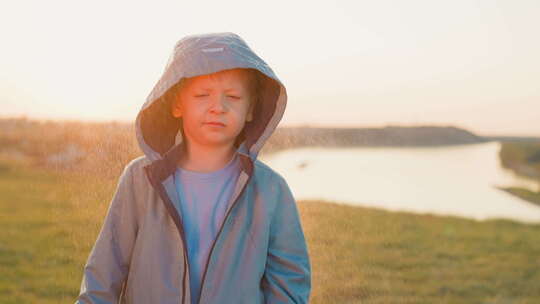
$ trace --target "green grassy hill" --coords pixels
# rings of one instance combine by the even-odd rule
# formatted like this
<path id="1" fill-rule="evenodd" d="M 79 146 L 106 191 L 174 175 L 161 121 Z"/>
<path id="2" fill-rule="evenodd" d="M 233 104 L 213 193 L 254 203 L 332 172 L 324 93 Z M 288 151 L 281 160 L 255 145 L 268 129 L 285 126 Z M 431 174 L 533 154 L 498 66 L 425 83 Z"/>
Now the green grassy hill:
<path id="1" fill-rule="evenodd" d="M 516 174 L 530 179 L 537 180 L 540 185 L 540 141 L 522 142 L 514 140 L 515 141 L 503 141 L 499 153 L 500 165 L 512 171 Z M 516 187 L 503 187 L 501 189 L 530 202 L 540 205 L 540 190 L 535 192 L 530 190 Z"/>

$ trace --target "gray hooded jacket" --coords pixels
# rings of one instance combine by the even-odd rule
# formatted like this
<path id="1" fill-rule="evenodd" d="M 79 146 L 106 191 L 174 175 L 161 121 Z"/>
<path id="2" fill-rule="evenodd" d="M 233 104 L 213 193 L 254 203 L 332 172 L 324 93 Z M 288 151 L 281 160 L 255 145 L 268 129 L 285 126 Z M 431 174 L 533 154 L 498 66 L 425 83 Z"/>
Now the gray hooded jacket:
<path id="1" fill-rule="evenodd" d="M 264 75 L 261 90 L 261 100 L 257 103 L 252 121 L 247 122 L 235 146 L 241 161 L 242 169 L 226 211 L 224 220 L 211 249 L 202 278 L 199 303 L 308 303 L 311 287 L 311 272 L 308 252 L 295 200 L 284 178 L 257 158 L 259 151 L 278 125 L 285 110 L 287 99 L 285 87 L 266 63 L 254 53 L 238 35 L 229 32 L 186 36 L 177 43 L 162 76 L 149 95 L 136 118 L 136 136 L 144 155 L 133 160 L 124 168 L 100 232 L 85 265 L 81 287 L 76 303 L 160 303 L 191 304 L 189 266 L 181 214 L 173 206 L 180 201 L 172 178 L 182 149 L 181 121 L 171 115 L 169 91 L 183 78 L 207 74 L 234 68 L 255 68 Z"/>

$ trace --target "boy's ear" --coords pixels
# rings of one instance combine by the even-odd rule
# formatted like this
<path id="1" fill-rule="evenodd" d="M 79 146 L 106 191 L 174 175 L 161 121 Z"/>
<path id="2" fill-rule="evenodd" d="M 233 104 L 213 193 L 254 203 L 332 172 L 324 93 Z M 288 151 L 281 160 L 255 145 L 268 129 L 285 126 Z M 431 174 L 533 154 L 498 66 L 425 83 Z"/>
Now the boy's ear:
<path id="1" fill-rule="evenodd" d="M 172 114 L 174 117 L 179 118 L 181 117 L 181 112 L 180 108 L 175 106 L 174 108 L 173 106 Z"/>
<path id="2" fill-rule="evenodd" d="M 171 107 L 171 112 L 174 117 L 178 118 L 182 116 L 182 112 L 180 107 L 180 103 L 177 101 L 173 101 Z"/>
<path id="3" fill-rule="evenodd" d="M 246 116 L 246 121 L 248 121 L 248 122 L 253 120 L 253 114 L 255 106 L 254 107 L 254 103 L 253 100 L 250 104 L 247 115 Z"/>

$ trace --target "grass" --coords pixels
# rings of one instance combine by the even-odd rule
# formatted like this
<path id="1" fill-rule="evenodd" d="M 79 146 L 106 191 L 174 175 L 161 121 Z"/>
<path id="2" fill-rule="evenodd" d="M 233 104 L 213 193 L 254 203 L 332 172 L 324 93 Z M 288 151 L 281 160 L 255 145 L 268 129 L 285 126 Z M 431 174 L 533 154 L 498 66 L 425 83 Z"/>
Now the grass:
<path id="1" fill-rule="evenodd" d="M 527 189 L 525 189 L 517 187 L 508 187 L 506 188 L 501 188 L 501 189 L 510 193 L 524 200 L 528 201 L 537 205 L 540 206 L 540 192 L 534 192 Z"/>
<path id="2" fill-rule="evenodd" d="M 502 166 L 515 171 L 518 174 L 534 178 L 540 178 L 540 161 L 531 160 L 540 152 L 540 142 L 521 142 L 503 141 L 501 144 L 501 149 L 499 152 L 499 156 Z"/>
<path id="3" fill-rule="evenodd" d="M 298 204 L 311 258 L 313 285 L 311 303 L 540 303 L 540 225 L 527 225 L 505 220 L 478 221 L 449 217 L 392 212 L 317 201 L 300 201 Z M 33 168 L 18 164 L 0 162 L 0 262 L 0 303 L 73 303 L 79 291 L 83 267 L 100 228 L 118 178 L 105 180 L 75 172 L 65 173 Z"/>
<path id="4" fill-rule="evenodd" d="M 312 259 L 314 280 L 313 303 L 540 303 L 540 292 L 537 283 L 540 278 L 540 226 L 522 224 L 501 220 L 481 222 L 456 218 L 393 212 L 320 202 L 303 202 L 301 206 L 303 222 Z"/>
<path id="5" fill-rule="evenodd" d="M 0 232 L 0 296 L 0 303 L 73 303 L 77 295 L 81 280 L 82 268 L 101 225 L 101 218 L 106 212 L 106 203 L 113 191 L 111 183 L 92 181 L 81 175 L 55 173 L 41 169 L 31 168 L 22 164 L 9 165 L 0 162 Z"/>
<path id="6" fill-rule="evenodd" d="M 517 174 L 530 179 L 536 179 L 540 184 L 540 161 L 532 159 L 539 157 L 536 155 L 540 155 L 540 142 L 527 143 L 513 142 L 502 142 L 501 149 L 499 152 L 499 156 L 501 164 L 504 167 L 511 170 Z M 506 187 L 501 189 L 524 200 L 528 201 L 537 205 L 540 205 L 540 191 L 534 192 L 527 189 L 516 187 Z"/>

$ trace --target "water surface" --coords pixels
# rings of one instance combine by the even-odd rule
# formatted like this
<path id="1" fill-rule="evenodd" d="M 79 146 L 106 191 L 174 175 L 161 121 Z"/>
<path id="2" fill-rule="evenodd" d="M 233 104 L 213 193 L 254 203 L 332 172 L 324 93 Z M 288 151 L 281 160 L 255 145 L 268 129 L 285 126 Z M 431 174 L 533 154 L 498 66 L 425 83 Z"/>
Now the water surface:
<path id="1" fill-rule="evenodd" d="M 361 148 L 306 148 L 287 150 L 270 155 L 261 156 L 261 160 L 285 177 L 297 200 L 310 199 L 322 199 L 343 203 L 395 210 L 446 215 L 453 215 L 476 219 L 504 218 L 527 222 L 540 222 L 540 207 L 525 201 L 497 188 L 497 186 L 518 186 L 537 191 L 540 186 L 538 182 L 517 176 L 501 167 L 498 155 L 501 146 L 499 142 L 437 147 L 417 147 L 397 148 L 393 147 Z"/>

